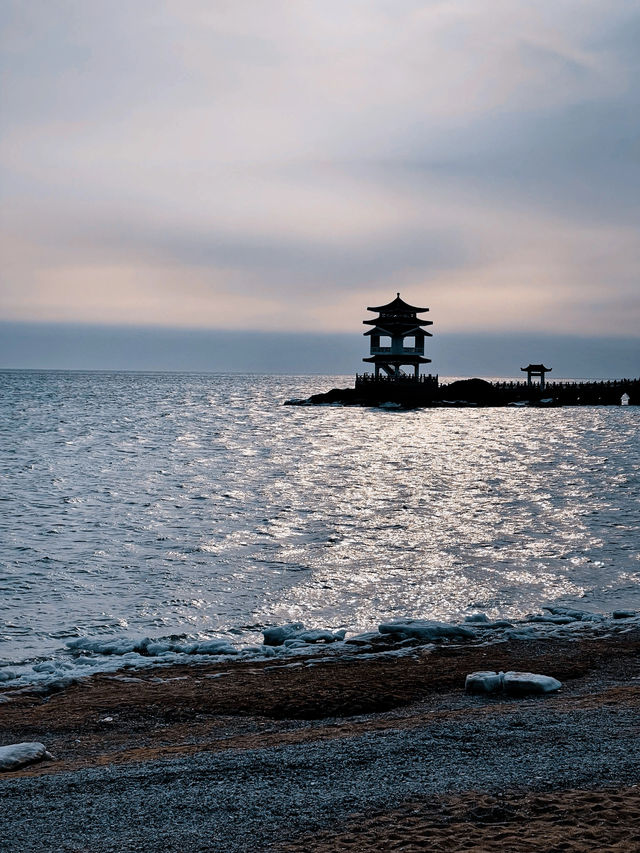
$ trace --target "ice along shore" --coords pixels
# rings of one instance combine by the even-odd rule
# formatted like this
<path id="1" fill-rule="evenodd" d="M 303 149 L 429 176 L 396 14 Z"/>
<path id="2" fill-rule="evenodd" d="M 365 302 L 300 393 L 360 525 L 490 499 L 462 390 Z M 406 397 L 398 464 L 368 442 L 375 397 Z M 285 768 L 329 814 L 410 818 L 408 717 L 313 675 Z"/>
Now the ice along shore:
<path id="1" fill-rule="evenodd" d="M 401 839 L 408 849 L 418 849 L 425 831 L 446 850 L 464 849 L 469 831 L 482 832 L 484 849 L 497 849 L 511 831 L 523 850 L 536 849 L 536 826 L 570 849 L 637 849 L 640 763 L 636 747 L 640 702 L 640 627 L 632 616 L 601 623 L 581 632 L 548 622 L 542 631 L 489 643 L 462 636 L 432 641 L 390 635 L 382 642 L 333 651 L 333 644 L 315 653 L 231 662 L 222 660 L 98 674 L 49 694 L 7 689 L 1 709 L 4 742 L 41 741 L 55 758 L 2 776 L 0 784 L 2 834 L 6 851 L 158 851 L 333 850 L 348 844 L 359 850 L 381 849 Z M 557 678 L 564 686 L 553 694 L 518 698 L 502 694 L 466 695 L 465 675 L 476 670 L 529 670 Z"/>

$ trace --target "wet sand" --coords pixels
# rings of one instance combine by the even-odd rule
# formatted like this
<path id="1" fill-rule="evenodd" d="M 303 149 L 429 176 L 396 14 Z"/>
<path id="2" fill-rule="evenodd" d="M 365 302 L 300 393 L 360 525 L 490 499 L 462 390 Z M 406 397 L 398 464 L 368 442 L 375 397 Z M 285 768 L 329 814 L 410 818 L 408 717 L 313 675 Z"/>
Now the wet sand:
<path id="1" fill-rule="evenodd" d="M 340 829 L 305 836 L 281 848 L 282 853 L 330 853 L 341 850 L 351 850 L 366 853 L 397 850 L 405 853 L 473 851 L 477 853 L 503 853 L 507 851 L 568 851 L 574 853 L 585 851 L 633 851 L 640 850 L 640 797 L 637 787 L 619 789 L 555 791 L 551 794 L 513 794 L 497 797 L 479 793 L 458 797 L 438 798 L 429 802 L 412 801 L 398 810 L 354 816 Z"/>
<path id="2" fill-rule="evenodd" d="M 481 646 L 444 645 L 435 649 L 405 648 L 402 655 L 336 654 L 330 649 L 320 658 L 181 665 L 95 676 L 49 696 L 5 690 L 10 701 L 0 706 L 3 742 L 42 741 L 56 758 L 0 777 L 0 829 L 11 850 L 182 850 L 186 851 L 245 850 L 408 850 L 639 850 L 640 764 L 636 751 L 640 725 L 640 633 L 636 630 L 595 639 L 538 639 Z M 552 675 L 564 683 L 558 694 L 521 699 L 464 696 L 465 674 L 478 669 L 526 670 Z M 65 828 L 58 833 L 51 826 L 52 810 L 65 816 Z M 104 815 L 132 815 L 119 821 Z"/>

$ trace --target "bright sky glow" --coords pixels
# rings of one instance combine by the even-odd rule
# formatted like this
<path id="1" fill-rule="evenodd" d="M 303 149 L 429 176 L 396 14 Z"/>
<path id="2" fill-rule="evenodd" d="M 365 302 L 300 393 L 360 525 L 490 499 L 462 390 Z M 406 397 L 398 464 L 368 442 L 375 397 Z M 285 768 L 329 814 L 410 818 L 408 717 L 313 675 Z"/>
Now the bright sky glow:
<path id="1" fill-rule="evenodd" d="M 2 102 L 2 198 L 0 320 L 147 325 L 232 329 L 360 331 L 365 306 L 390 300 L 398 289 L 408 301 L 429 305 L 440 329 L 451 331 L 512 330 L 630 336 L 639 329 L 640 218 L 640 8 L 623 0 L 431 0 L 134 0 L 1 0 Z"/>

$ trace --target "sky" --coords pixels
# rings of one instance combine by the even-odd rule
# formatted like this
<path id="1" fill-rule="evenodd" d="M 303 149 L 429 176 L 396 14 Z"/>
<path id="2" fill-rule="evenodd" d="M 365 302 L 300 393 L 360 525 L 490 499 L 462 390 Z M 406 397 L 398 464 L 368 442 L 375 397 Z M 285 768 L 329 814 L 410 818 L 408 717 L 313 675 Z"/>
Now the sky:
<path id="1" fill-rule="evenodd" d="M 516 360 L 546 360 L 550 348 L 586 375 L 612 375 L 640 361 L 640 5 L 626 0 L 421 0 L 0 0 L 0 196 L 0 367 L 120 367 L 125 351 L 131 367 L 183 368 L 237 369 L 322 370 L 329 361 L 350 370 L 366 352 L 362 323 L 367 307 L 391 300 L 397 291 L 413 304 L 428 305 L 444 358 L 439 372 L 459 373 L 450 357 L 469 353 L 469 371 L 494 373 L 492 350 L 504 352 L 506 375 L 519 369 Z M 285 342 L 284 353 L 275 360 L 265 351 Z M 241 360 L 250 338 L 257 356 Z M 120 340 L 111 350 L 99 341 Z M 141 340 L 148 355 L 135 354 Z"/>

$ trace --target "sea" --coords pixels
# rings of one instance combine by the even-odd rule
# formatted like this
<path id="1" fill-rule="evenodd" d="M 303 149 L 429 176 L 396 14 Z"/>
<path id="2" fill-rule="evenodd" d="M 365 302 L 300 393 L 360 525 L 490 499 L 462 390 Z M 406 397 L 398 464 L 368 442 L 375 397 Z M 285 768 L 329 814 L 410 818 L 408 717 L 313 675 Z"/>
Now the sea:
<path id="1" fill-rule="evenodd" d="M 55 371 L 4 371 L 0 373 L 0 680 L 29 681 L 42 675 L 113 666 L 114 656 L 133 661 L 142 637 L 164 650 L 221 639 L 238 649 L 259 647 L 263 628 L 295 621 L 314 628 L 360 632 L 405 615 L 451 622 L 481 610 L 491 618 L 517 619 L 548 605 L 570 606 L 597 613 L 640 608 L 640 409 L 636 407 L 518 408 L 439 408 L 405 411 L 340 406 L 284 407 L 285 400 L 352 384 L 354 377 Z"/>

